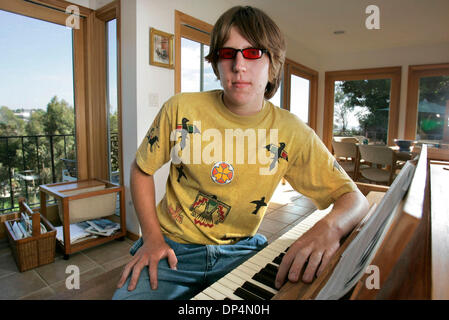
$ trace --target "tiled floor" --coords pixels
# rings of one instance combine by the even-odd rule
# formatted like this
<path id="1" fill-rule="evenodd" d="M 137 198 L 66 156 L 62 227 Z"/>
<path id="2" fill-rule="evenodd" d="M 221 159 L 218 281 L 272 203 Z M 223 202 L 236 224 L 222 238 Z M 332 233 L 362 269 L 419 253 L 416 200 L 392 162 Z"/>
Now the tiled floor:
<path id="1" fill-rule="evenodd" d="M 107 272 L 127 263 L 130 259 L 129 250 L 132 244 L 132 240 L 115 241 L 71 255 L 69 260 L 64 260 L 61 253 L 57 251 L 54 263 L 39 267 L 22 273 L 18 271 L 8 244 L 5 239 L 0 241 L 0 300 L 9 299 L 52 299 L 67 292 L 66 280 L 72 272 L 65 273 L 68 265 L 76 265 L 80 272 L 80 287 Z M 266 215 L 260 227 L 259 232 L 265 235 L 270 243 L 301 221 L 316 209 L 311 200 L 292 190 L 288 183 L 284 186 L 280 184 L 268 206 Z"/>

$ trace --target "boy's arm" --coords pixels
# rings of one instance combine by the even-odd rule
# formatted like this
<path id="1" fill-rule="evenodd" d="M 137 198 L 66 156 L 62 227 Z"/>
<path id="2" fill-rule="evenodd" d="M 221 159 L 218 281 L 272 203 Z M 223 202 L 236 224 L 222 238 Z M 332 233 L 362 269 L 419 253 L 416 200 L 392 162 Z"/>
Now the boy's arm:
<path id="1" fill-rule="evenodd" d="M 131 193 L 134 205 L 140 224 L 142 233 L 143 243 L 132 259 L 125 267 L 117 286 L 118 288 L 122 287 L 131 271 L 132 275 L 128 288 L 131 291 L 135 289 L 141 271 L 145 266 L 149 265 L 150 281 L 151 287 L 154 291 L 157 287 L 157 267 L 160 260 L 164 258 L 168 259 L 169 264 L 172 269 L 176 269 L 177 259 L 174 252 L 165 241 L 162 234 L 156 212 L 154 177 L 141 171 L 135 161 L 131 166 L 131 176 L 130 181 Z"/>
<path id="2" fill-rule="evenodd" d="M 308 283 L 312 281 L 315 274 L 320 275 L 330 261 L 332 257 L 339 247 L 341 238 L 348 234 L 361 220 L 367 212 L 368 208 L 368 203 L 366 198 L 357 190 L 352 192 L 344 194 L 335 201 L 333 209 L 326 217 L 319 221 L 309 230 L 294 242 L 282 260 L 276 278 L 276 287 L 280 288 L 284 282 L 288 273 L 288 280 L 295 282 L 299 281 L 299 276 L 303 267 L 307 262 L 307 266 L 302 277 L 302 281 Z"/>

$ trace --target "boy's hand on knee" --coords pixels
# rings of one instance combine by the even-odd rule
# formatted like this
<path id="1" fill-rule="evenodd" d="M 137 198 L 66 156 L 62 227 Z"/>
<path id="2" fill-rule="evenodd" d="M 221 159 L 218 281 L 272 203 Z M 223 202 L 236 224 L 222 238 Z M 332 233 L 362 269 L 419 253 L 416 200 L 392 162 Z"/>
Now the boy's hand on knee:
<path id="1" fill-rule="evenodd" d="M 167 258 L 171 269 L 176 270 L 177 260 L 176 256 L 172 248 L 163 240 L 157 240 L 145 241 L 143 245 L 138 250 L 130 262 L 125 266 L 120 279 L 117 285 L 120 289 L 125 283 L 130 273 L 132 272 L 130 281 L 128 286 L 128 290 L 131 291 L 135 289 L 141 272 L 145 265 L 149 267 L 150 284 L 152 289 L 156 290 L 158 285 L 157 278 L 158 264 L 161 259 Z"/>

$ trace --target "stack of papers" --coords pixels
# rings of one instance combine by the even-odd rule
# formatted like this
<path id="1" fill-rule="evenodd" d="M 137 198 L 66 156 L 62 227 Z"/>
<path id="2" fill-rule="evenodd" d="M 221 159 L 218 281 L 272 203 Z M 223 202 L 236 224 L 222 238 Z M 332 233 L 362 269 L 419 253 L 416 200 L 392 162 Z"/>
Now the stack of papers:
<path id="1" fill-rule="evenodd" d="M 21 217 L 20 221 L 15 221 L 10 224 L 15 235 L 15 238 L 19 239 L 23 239 L 32 236 L 32 221 L 28 215 L 23 213 L 21 213 Z M 42 223 L 41 224 L 40 222 L 41 234 L 48 232 L 47 231 L 45 227 Z"/>
<path id="2" fill-rule="evenodd" d="M 109 236 L 116 232 L 116 231 L 120 229 L 120 225 L 107 219 L 96 219 L 76 223 L 70 225 L 70 240 L 72 244 L 92 238 L 95 238 L 99 236 Z M 63 243 L 63 226 L 56 227 L 57 232 L 56 238 Z"/>
<path id="3" fill-rule="evenodd" d="M 97 237 L 90 233 L 85 231 L 82 227 L 77 224 L 71 224 L 70 227 L 70 243 L 73 244 L 88 239 Z M 56 231 L 56 239 L 62 243 L 64 243 L 63 232 L 63 226 L 57 226 L 59 227 L 55 227 Z"/>

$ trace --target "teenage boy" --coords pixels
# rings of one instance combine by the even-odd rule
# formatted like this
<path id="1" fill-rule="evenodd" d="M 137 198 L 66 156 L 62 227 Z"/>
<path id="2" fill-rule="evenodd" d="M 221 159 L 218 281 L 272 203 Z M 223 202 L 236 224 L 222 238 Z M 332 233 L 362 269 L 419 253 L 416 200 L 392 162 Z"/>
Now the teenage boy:
<path id="1" fill-rule="evenodd" d="M 237 6 L 230 9 L 219 18 L 213 29 L 209 54 L 206 58 L 211 64 L 224 89 L 200 93 L 187 93 L 176 95 L 164 104 L 139 148 L 131 172 L 131 192 L 143 235 L 130 250 L 134 257 L 124 268 L 114 299 L 188 299 L 231 271 L 266 245 L 266 238 L 256 232 L 263 218 L 267 205 L 281 178 L 285 177 L 295 190 L 312 199 L 320 210 L 334 204 L 332 211 L 294 243 L 284 257 L 277 273 L 276 284 L 279 288 L 285 280 L 298 281 L 301 269 L 306 265 L 302 280 L 308 282 L 321 273 L 339 246 L 340 239 L 349 233 L 367 212 L 367 201 L 313 131 L 294 115 L 267 102 L 278 90 L 285 56 L 285 41 L 276 24 L 263 12 L 257 8 Z M 153 175 L 162 165 L 172 159 L 164 197 L 156 208 Z M 246 143 L 241 139 L 242 135 L 248 138 Z"/>

